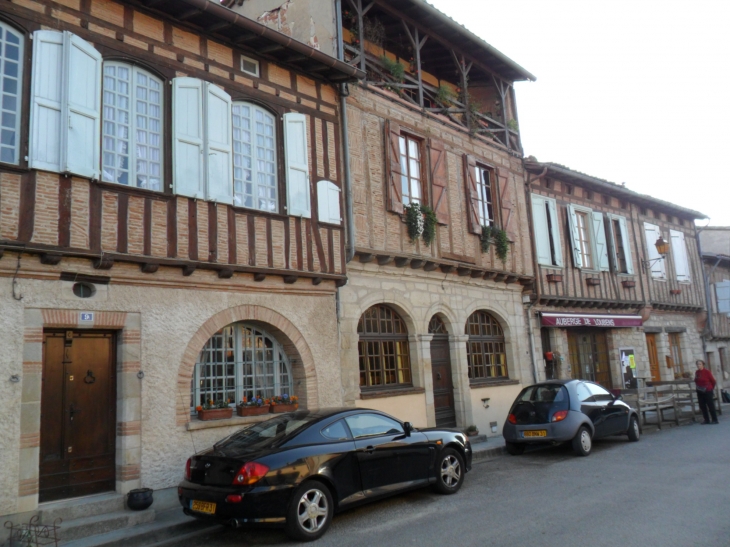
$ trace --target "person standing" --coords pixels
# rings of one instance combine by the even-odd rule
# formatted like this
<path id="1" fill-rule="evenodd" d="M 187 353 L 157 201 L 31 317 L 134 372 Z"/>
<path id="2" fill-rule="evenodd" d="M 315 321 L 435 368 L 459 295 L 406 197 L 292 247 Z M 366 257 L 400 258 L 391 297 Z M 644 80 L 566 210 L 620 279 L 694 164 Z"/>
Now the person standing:
<path id="1" fill-rule="evenodd" d="M 718 424 L 717 416 L 714 405 L 714 390 L 716 382 L 710 370 L 705 368 L 705 362 L 701 359 L 696 361 L 697 370 L 695 374 L 695 381 L 699 405 L 704 418 L 703 425 L 710 424 Z M 712 420 L 710 423 L 710 416 Z"/>

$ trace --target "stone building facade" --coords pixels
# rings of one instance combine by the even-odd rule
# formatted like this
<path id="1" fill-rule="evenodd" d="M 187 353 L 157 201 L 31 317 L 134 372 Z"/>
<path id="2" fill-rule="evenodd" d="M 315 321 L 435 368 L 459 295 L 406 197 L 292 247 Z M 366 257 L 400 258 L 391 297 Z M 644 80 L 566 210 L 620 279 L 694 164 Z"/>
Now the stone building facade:
<path id="1" fill-rule="evenodd" d="M 144 7 L 138 2 L 103 0 L 12 0 L 0 7 L 3 48 L 3 133 L 0 157 L 0 283 L 4 297 L 0 395 L 9 407 L 3 422 L 0 515 L 36 511 L 40 502 L 110 491 L 121 494 L 141 486 L 162 489 L 176 485 L 188 456 L 252 420 L 245 418 L 199 422 L 195 409 L 210 400 L 233 406 L 244 397 L 295 394 L 303 407 L 342 406 L 336 288 L 345 282 L 344 226 L 341 221 L 342 162 L 337 84 L 365 76 L 357 69 L 213 3 L 186 0 Z"/>

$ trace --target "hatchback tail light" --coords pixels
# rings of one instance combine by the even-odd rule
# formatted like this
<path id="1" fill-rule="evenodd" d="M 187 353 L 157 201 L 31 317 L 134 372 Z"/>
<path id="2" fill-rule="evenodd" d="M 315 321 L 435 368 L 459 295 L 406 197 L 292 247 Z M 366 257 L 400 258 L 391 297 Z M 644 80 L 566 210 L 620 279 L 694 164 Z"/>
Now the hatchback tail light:
<path id="1" fill-rule="evenodd" d="M 239 494 L 231 494 L 226 497 L 225 501 L 228 503 L 241 503 L 243 499 L 243 497 Z"/>
<path id="2" fill-rule="evenodd" d="M 192 458 L 188 458 L 185 468 L 185 480 L 190 481 L 191 479 L 191 462 Z"/>
<path id="3" fill-rule="evenodd" d="M 268 466 L 255 462 L 250 462 L 243 465 L 236 474 L 233 483 L 234 485 L 245 486 L 254 484 L 264 477 L 269 470 Z"/>
<path id="4" fill-rule="evenodd" d="M 567 416 L 569 411 L 565 410 L 555 411 L 551 420 L 553 422 L 558 422 L 564 420 Z"/>
<path id="5" fill-rule="evenodd" d="M 517 424 L 517 419 L 515 415 L 510 413 L 508 416 L 508 419 L 509 423 L 513 424 Z"/>

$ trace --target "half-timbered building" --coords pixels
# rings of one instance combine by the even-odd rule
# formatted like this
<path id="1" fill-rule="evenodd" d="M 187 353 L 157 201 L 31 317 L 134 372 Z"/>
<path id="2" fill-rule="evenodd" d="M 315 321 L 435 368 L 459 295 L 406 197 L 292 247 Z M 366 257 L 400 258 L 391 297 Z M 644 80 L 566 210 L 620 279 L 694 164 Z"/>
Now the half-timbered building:
<path id="1" fill-rule="evenodd" d="M 187 457 L 251 419 L 243 418 L 205 422 L 196 419 L 196 408 L 211 401 L 232 404 L 254 396 L 297 395 L 303 408 L 342 405 L 335 290 L 346 281 L 341 193 L 343 179 L 338 84 L 365 76 L 359 69 L 208 0 L 10 0 L 0 6 L 0 275 L 2 314 L 0 396 L 7 406 L 0 437 L 0 515 L 34 511 L 44 502 L 105 492 L 123 493 L 140 486 L 158 489 L 176 485 Z"/>
<path id="2" fill-rule="evenodd" d="M 610 389 L 636 387 L 637 382 L 674 380 L 694 373 L 694 360 L 703 357 L 702 334 L 705 304 L 702 268 L 699 257 L 694 220 L 706 218 L 703 214 L 632 191 L 625 187 L 551 163 L 541 163 L 531 157 L 526 159 L 528 204 L 531 215 L 536 280 L 531 319 L 540 376 L 547 378 L 580 378 L 592 380 Z"/>

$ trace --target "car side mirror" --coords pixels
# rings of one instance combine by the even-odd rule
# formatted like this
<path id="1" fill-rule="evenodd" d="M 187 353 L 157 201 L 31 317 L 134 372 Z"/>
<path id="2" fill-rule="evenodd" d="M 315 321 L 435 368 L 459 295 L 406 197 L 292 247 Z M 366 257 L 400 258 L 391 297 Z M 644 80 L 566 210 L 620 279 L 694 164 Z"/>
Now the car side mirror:
<path id="1" fill-rule="evenodd" d="M 615 396 L 615 400 L 623 401 L 621 400 L 623 400 L 623 396 L 621 394 L 617 394 L 619 395 Z"/>
<path id="2" fill-rule="evenodd" d="M 410 438 L 411 433 L 414 429 L 411 423 L 406 421 L 403 425 L 405 435 Z"/>

